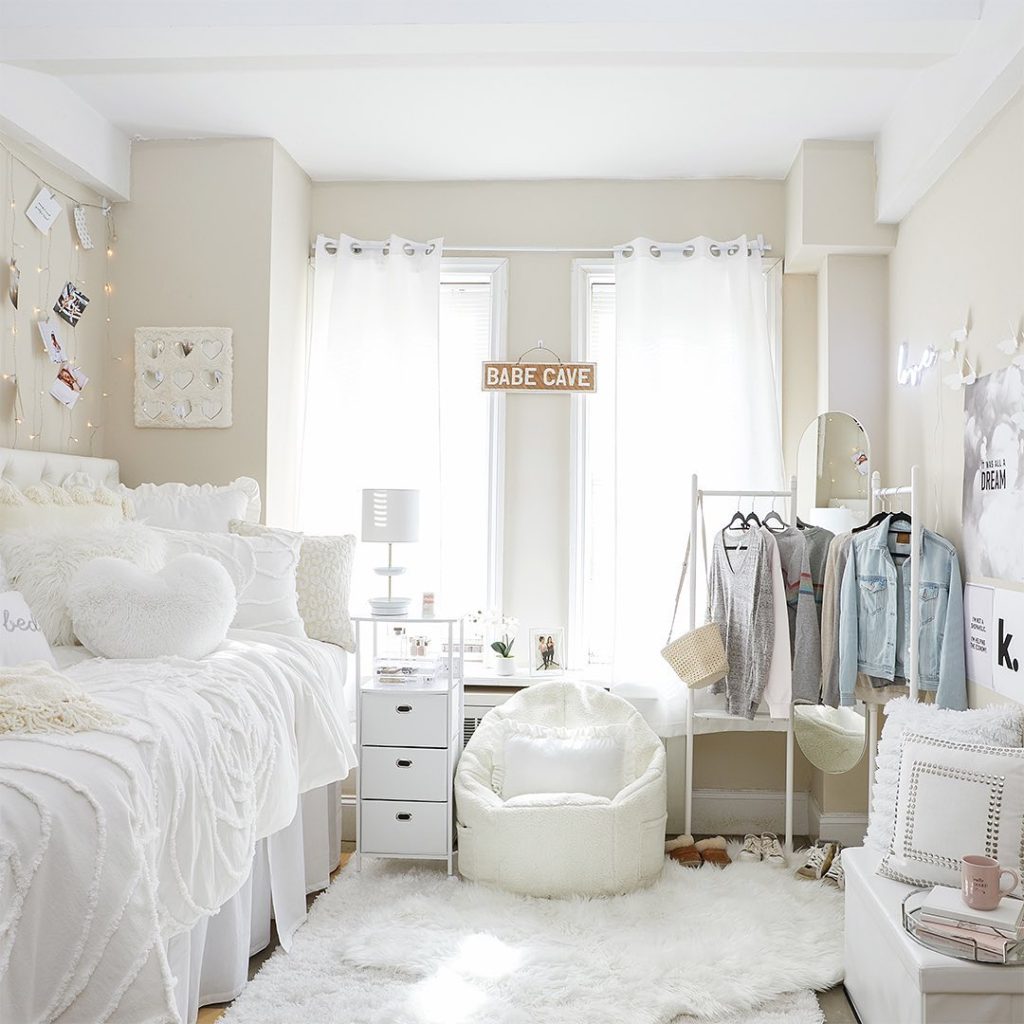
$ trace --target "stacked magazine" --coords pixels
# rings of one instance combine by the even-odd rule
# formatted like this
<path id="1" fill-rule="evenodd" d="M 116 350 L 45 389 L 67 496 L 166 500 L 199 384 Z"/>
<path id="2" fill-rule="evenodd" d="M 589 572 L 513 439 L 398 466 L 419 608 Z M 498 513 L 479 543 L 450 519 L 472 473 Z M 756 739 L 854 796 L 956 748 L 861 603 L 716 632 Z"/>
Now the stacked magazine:
<path id="1" fill-rule="evenodd" d="M 1015 945 L 1024 939 L 1024 900 L 1005 896 L 994 911 L 974 910 L 966 904 L 959 889 L 946 886 L 935 886 L 923 901 L 916 916 L 916 929 L 918 933 L 965 944 L 968 948 L 986 952 L 1004 961 Z"/>

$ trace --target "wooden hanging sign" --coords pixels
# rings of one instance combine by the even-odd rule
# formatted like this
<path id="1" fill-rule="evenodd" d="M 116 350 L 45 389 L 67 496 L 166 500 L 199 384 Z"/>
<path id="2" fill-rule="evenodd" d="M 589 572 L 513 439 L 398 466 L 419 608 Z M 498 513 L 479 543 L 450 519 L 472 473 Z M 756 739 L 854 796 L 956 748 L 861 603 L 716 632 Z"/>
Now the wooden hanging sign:
<path id="1" fill-rule="evenodd" d="M 538 363 L 516 362 L 496 362 L 484 361 L 482 371 L 482 387 L 483 391 L 504 392 L 564 393 L 592 393 L 596 391 L 596 364 L 592 362 L 546 362 Z"/>

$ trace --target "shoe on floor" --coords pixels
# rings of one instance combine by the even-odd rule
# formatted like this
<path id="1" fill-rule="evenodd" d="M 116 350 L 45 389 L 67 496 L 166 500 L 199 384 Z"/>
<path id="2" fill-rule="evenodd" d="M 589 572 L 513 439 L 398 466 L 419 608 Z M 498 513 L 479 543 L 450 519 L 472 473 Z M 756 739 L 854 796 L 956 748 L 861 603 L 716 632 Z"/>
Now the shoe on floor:
<path id="1" fill-rule="evenodd" d="M 823 877 L 824 881 L 835 886 L 841 891 L 845 890 L 845 873 L 842 863 L 841 849 L 838 849 L 829 868 Z"/>
<path id="2" fill-rule="evenodd" d="M 820 880 L 828 871 L 839 848 L 838 844 L 831 841 L 819 839 L 816 843 L 807 850 L 804 864 L 795 871 L 796 876 L 813 880 Z"/>
<path id="3" fill-rule="evenodd" d="M 762 861 L 763 855 L 763 848 L 761 836 L 753 834 L 747 834 L 744 838 L 743 844 L 741 849 L 737 856 L 737 861 L 754 863 Z"/>
<path id="4" fill-rule="evenodd" d="M 697 841 L 694 845 L 704 862 L 719 867 L 725 867 L 732 863 L 731 859 L 726 850 L 726 840 L 721 835 Z"/>
<path id="5" fill-rule="evenodd" d="M 703 862 L 700 852 L 696 849 L 692 835 L 688 834 L 683 834 L 665 843 L 665 850 L 670 859 L 686 867 L 699 867 Z"/>
<path id="6" fill-rule="evenodd" d="M 766 832 L 761 835 L 762 860 L 773 867 L 782 868 L 788 867 L 788 861 L 776 833 Z"/>

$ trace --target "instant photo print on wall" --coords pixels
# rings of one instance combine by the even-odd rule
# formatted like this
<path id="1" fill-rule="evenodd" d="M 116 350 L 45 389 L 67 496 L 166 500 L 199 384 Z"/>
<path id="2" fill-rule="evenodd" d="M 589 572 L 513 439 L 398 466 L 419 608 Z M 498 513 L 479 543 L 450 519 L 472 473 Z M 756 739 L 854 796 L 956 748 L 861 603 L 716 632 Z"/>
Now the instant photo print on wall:
<path id="1" fill-rule="evenodd" d="M 217 327 L 163 328 L 146 327 L 135 330 L 135 425 L 139 427 L 170 428 L 226 428 L 232 426 L 232 329 Z"/>

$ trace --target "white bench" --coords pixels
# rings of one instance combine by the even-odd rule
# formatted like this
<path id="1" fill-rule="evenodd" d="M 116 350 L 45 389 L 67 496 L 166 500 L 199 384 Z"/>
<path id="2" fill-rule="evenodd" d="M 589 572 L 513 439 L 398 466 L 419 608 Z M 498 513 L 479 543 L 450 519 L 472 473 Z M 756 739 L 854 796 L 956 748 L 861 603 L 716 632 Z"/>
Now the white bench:
<path id="1" fill-rule="evenodd" d="M 846 975 L 845 988 L 862 1024 L 1024 1024 L 1024 968 L 983 965 L 948 957 L 925 948 L 905 934 L 901 920 L 901 903 L 911 887 L 879 877 L 875 872 L 882 855 L 868 848 L 845 849 L 842 860 L 846 875 L 845 952 Z"/>

